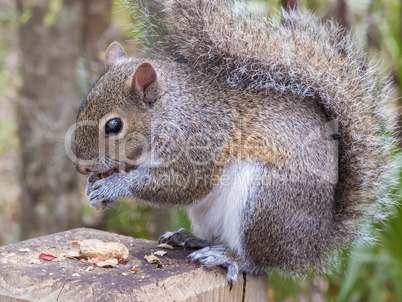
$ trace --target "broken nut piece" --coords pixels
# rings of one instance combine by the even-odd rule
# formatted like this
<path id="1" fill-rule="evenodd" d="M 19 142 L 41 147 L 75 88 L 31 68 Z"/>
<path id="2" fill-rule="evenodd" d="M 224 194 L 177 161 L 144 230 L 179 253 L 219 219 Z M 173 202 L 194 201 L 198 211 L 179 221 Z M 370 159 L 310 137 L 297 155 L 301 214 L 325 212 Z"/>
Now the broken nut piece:
<path id="1" fill-rule="evenodd" d="M 114 259 L 120 264 L 125 262 L 129 255 L 129 251 L 127 247 L 121 243 L 115 242 L 108 242 L 106 243 L 96 239 L 85 239 L 87 240 L 75 241 L 72 242 L 72 246 L 73 250 L 79 251 L 79 258 L 97 258 L 103 261 Z"/>

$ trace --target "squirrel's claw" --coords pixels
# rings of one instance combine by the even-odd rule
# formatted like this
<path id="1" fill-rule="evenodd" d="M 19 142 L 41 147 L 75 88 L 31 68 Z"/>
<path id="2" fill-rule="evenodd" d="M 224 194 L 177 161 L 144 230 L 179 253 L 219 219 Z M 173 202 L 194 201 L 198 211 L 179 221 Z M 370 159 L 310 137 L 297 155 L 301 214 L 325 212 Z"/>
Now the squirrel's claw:
<path id="1" fill-rule="evenodd" d="M 225 246 L 219 245 L 217 246 L 206 247 L 200 250 L 194 252 L 187 257 L 191 262 L 198 263 L 202 263 L 208 268 L 215 266 L 221 266 L 227 268 L 227 275 L 226 277 L 231 290 L 235 282 L 236 282 L 239 271 L 237 263 L 229 258 L 227 255 L 227 250 Z"/>
<path id="2" fill-rule="evenodd" d="M 227 280 L 229 284 L 230 288 L 231 291 L 233 286 L 233 285 L 236 281 L 237 280 L 237 276 L 239 272 L 237 264 L 234 262 L 232 262 L 227 268 L 228 272 L 227 273 Z"/>

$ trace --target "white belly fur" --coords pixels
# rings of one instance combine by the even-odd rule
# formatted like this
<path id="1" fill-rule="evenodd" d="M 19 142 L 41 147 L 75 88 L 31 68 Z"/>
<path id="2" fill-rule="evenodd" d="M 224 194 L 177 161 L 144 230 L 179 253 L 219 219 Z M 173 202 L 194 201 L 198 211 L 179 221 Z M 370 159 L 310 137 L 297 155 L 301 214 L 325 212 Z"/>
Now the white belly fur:
<path id="1" fill-rule="evenodd" d="M 194 233 L 201 238 L 218 243 L 226 245 L 233 250 L 241 254 L 241 237 L 243 225 L 243 214 L 244 210 L 251 211 L 252 208 L 245 209 L 249 194 L 251 194 L 252 182 L 256 180 L 260 168 L 256 163 L 250 162 L 242 162 L 225 168 L 215 188 L 205 197 L 195 205 L 189 208 L 189 216 L 192 222 Z"/>

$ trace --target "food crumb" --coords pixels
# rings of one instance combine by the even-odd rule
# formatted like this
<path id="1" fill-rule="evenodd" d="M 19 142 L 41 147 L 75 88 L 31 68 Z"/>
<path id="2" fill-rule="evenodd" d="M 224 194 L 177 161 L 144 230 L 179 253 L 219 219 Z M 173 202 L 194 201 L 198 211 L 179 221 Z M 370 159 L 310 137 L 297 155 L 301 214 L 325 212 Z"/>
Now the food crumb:
<path id="1" fill-rule="evenodd" d="M 171 245 L 167 244 L 162 243 L 164 244 L 159 244 L 155 247 L 170 249 L 174 249 L 175 248 Z"/>
<path id="2" fill-rule="evenodd" d="M 138 270 L 137 268 L 136 270 L 134 266 L 131 270 L 130 268 L 130 272 L 133 273 L 137 273 L 138 271 Z"/>
<path id="3" fill-rule="evenodd" d="M 53 255 L 41 253 L 39 256 L 39 259 L 42 260 L 47 261 L 51 261 L 57 258 L 58 257 L 53 256 Z"/>
<path id="4" fill-rule="evenodd" d="M 162 251 L 160 250 L 153 253 L 153 254 L 157 256 L 163 256 L 167 254 L 167 252 L 166 251 Z"/>
<path id="5" fill-rule="evenodd" d="M 161 262 L 161 260 L 157 257 L 153 255 L 145 255 L 144 258 L 146 259 L 148 263 L 155 264 L 160 264 Z"/>

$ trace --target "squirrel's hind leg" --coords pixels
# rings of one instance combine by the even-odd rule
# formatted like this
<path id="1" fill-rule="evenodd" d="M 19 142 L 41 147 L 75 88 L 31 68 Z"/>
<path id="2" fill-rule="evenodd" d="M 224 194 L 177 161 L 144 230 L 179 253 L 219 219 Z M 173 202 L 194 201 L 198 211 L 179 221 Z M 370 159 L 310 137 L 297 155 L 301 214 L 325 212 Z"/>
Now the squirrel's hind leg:
<path id="1" fill-rule="evenodd" d="M 175 245 L 179 245 L 183 244 L 184 248 L 196 249 L 201 248 L 208 247 L 213 245 L 213 243 L 197 237 L 190 232 L 182 228 L 177 231 L 173 232 L 168 232 L 161 236 L 158 241 L 159 243 L 163 243 Z"/>
<path id="2" fill-rule="evenodd" d="M 204 265 L 208 268 L 215 266 L 221 266 L 227 269 L 227 280 L 229 284 L 231 289 L 237 278 L 239 271 L 238 266 L 235 260 L 235 256 L 230 253 L 227 248 L 223 245 L 217 245 L 215 246 L 206 247 L 192 253 L 188 257 L 192 262 L 205 264 Z"/>

